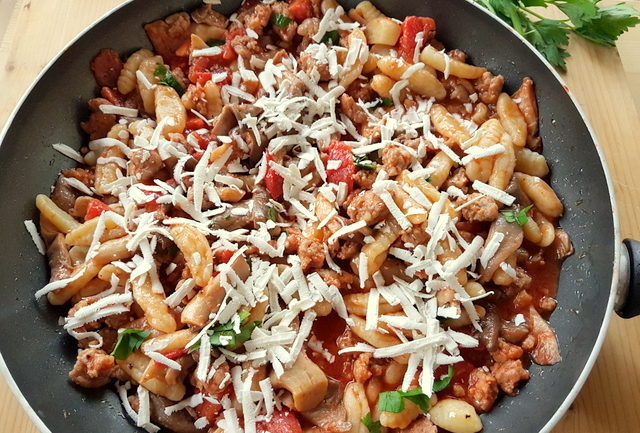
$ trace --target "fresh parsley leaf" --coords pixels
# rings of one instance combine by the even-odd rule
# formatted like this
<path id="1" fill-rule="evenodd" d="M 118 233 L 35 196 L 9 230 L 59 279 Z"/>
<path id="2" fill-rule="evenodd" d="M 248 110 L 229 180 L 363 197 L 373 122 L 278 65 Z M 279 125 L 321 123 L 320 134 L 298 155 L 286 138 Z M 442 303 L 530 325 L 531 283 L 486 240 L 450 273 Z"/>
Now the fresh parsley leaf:
<path id="1" fill-rule="evenodd" d="M 619 4 L 613 6 L 600 8 L 596 16 L 576 28 L 575 32 L 586 39 L 603 45 L 614 46 L 618 37 L 630 28 L 635 26 L 640 23 L 640 13 L 629 5 L 625 4 Z"/>
<path id="2" fill-rule="evenodd" d="M 179 81 L 175 77 L 165 66 L 161 64 L 157 64 L 153 75 L 159 79 L 159 84 L 171 87 L 175 89 L 177 93 L 181 96 L 185 93 L 185 89 Z"/>
<path id="3" fill-rule="evenodd" d="M 384 98 L 378 98 L 377 103 L 375 106 L 375 108 L 382 107 L 382 106 L 386 107 L 390 107 L 393 106 L 393 102 L 392 98 L 386 97 L 382 97 Z"/>
<path id="4" fill-rule="evenodd" d="M 217 39 L 208 39 L 206 42 L 206 44 L 210 47 L 212 47 L 221 46 L 225 44 L 225 40 Z"/>
<path id="5" fill-rule="evenodd" d="M 272 206 L 267 210 L 267 215 L 268 219 L 274 222 L 277 222 L 278 218 L 278 212 L 276 208 Z"/>
<path id="6" fill-rule="evenodd" d="M 382 427 L 380 421 L 373 421 L 372 416 L 371 418 L 371 413 L 367 413 L 361 420 L 362 424 L 365 425 L 370 433 L 381 433 L 382 429 Z"/>
<path id="7" fill-rule="evenodd" d="M 512 209 L 504 210 L 500 211 L 500 212 L 508 223 L 517 223 L 518 225 L 523 226 L 527 223 L 528 219 L 527 212 L 532 209 L 533 205 L 530 205 L 525 208 L 518 211 Z"/>
<path id="8" fill-rule="evenodd" d="M 439 392 L 447 388 L 449 385 L 454 375 L 455 371 L 453 367 L 454 366 L 449 365 L 448 368 L 447 374 L 445 377 L 438 380 L 434 381 L 433 388 L 433 392 Z"/>
<path id="9" fill-rule="evenodd" d="M 597 4 L 602 0 L 474 0 L 504 21 L 532 43 L 554 66 L 562 70 L 566 70 L 566 64 L 565 60 L 569 55 L 567 48 L 569 41 L 568 34 L 572 32 L 590 41 L 609 46 L 614 45 L 619 36 L 630 28 L 640 24 L 640 12 L 627 4 L 621 3 L 616 5 L 601 7 Z M 544 7 L 555 6 L 566 15 L 568 19 L 547 19 L 529 7 Z"/>
<path id="10" fill-rule="evenodd" d="M 425 395 L 420 387 L 417 387 L 412 390 L 406 392 L 400 391 L 396 391 L 384 392 L 379 395 L 378 408 L 381 411 L 396 413 L 402 412 L 405 407 L 404 398 L 419 406 L 422 411 L 426 413 L 429 408 L 429 397 Z"/>
<path id="11" fill-rule="evenodd" d="M 337 45 L 339 42 L 340 38 L 340 34 L 335 30 L 331 30 L 333 31 L 327 31 L 323 37 L 322 36 L 321 42 L 326 44 L 330 42 L 331 42 L 332 45 Z"/>
<path id="12" fill-rule="evenodd" d="M 144 331 L 132 329 L 126 329 L 119 332 L 117 342 L 111 354 L 116 360 L 123 360 L 127 359 L 129 355 L 139 349 L 146 338 L 150 335 L 150 331 Z"/>
<path id="13" fill-rule="evenodd" d="M 259 321 L 245 323 L 250 315 L 249 311 L 242 311 L 238 313 L 241 326 L 240 327 L 240 332 L 236 333 L 234 329 L 234 321 L 233 319 L 226 323 L 218 326 L 209 331 L 210 345 L 218 347 L 225 347 L 226 349 L 233 350 L 237 348 L 251 337 L 251 335 L 254 329 L 262 323 Z M 200 348 L 200 343 L 199 342 L 190 347 L 190 353 Z"/>
<path id="14" fill-rule="evenodd" d="M 356 166 L 356 167 L 368 170 L 375 170 L 376 166 L 376 163 L 371 161 L 366 155 L 362 155 L 356 156 L 354 154 L 354 162 Z"/>
<path id="15" fill-rule="evenodd" d="M 273 13 L 271 16 L 271 23 L 276 26 L 280 28 L 285 28 L 291 23 L 292 19 L 283 15 L 279 13 Z"/>

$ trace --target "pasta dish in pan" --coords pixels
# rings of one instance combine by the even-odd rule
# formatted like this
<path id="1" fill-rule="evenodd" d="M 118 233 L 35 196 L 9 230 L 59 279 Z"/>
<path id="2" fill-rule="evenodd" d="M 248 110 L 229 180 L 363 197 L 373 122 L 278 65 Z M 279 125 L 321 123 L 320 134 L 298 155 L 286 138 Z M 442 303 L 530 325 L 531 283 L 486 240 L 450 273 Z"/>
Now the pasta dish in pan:
<path id="1" fill-rule="evenodd" d="M 191 13 L 181 12 L 144 26 L 154 50 L 142 48 L 126 56 L 103 48 L 90 64 L 101 95 L 89 101 L 89 115 L 81 125 L 89 140 L 79 152 L 61 143 L 53 146 L 80 166 L 62 171 L 50 196 L 38 195 L 39 224 L 24 222 L 40 251 L 48 256 L 52 280 L 35 295 L 46 296 L 50 304 L 71 306 L 60 325 L 78 341 L 79 351 L 70 379 L 86 389 L 114 385 L 132 422 L 150 432 L 325 432 L 468 433 L 482 430 L 481 414 L 490 411 L 502 393 L 512 397 L 529 377 L 529 364 L 551 365 L 561 360 L 555 333 L 545 319 L 553 311 L 561 261 L 573 251 L 567 234 L 556 225 L 564 207 L 545 179 L 549 172 L 538 133 L 538 113 L 533 81 L 526 77 L 513 95 L 504 90 L 504 77 L 467 62 L 467 54 L 439 43 L 434 20 L 427 17 L 388 18 L 368 1 L 347 12 L 333 0 L 247 1 L 230 17 L 222 16 L 209 3 Z"/>

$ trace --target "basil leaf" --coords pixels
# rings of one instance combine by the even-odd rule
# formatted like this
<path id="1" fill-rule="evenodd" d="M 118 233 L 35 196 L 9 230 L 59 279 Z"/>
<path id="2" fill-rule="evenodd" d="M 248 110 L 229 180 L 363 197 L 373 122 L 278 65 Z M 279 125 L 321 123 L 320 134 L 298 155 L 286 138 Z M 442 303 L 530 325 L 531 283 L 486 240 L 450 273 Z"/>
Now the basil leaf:
<path id="1" fill-rule="evenodd" d="M 241 325 L 239 334 L 234 331 L 234 321 L 233 319 L 208 331 L 211 346 L 224 347 L 230 350 L 234 350 L 250 338 L 254 329 L 262 323 L 260 321 L 256 321 L 249 323 L 245 323 L 250 315 L 249 311 L 242 311 L 238 313 Z M 199 349 L 200 343 L 199 342 L 190 347 L 189 353 Z"/>
<path id="2" fill-rule="evenodd" d="M 165 66 L 161 64 L 157 64 L 153 75 L 159 79 L 159 84 L 171 87 L 175 89 L 177 93 L 181 96 L 185 93 L 185 89 L 179 81 L 175 77 Z"/>
<path id="3" fill-rule="evenodd" d="M 268 219 L 269 219 L 274 222 L 277 222 L 278 218 L 278 212 L 276 208 L 274 207 L 269 207 L 267 214 Z"/>
<path id="4" fill-rule="evenodd" d="M 361 420 L 362 424 L 365 425 L 370 433 L 381 433 L 382 429 L 382 427 L 380 421 L 373 421 L 372 416 L 371 418 L 371 413 L 366 414 Z"/>
<path id="5" fill-rule="evenodd" d="M 449 365 L 447 375 L 439 380 L 434 381 L 433 388 L 433 392 L 439 392 L 447 388 L 449 385 L 454 375 L 455 371 L 453 367 L 454 366 Z"/>
<path id="6" fill-rule="evenodd" d="M 332 45 L 338 45 L 338 44 L 340 40 L 340 35 L 337 30 L 333 30 L 331 31 L 327 31 L 323 37 L 322 36 L 321 42 L 326 44 L 330 42 L 331 42 Z"/>
<path id="7" fill-rule="evenodd" d="M 271 23 L 276 26 L 280 28 L 285 28 L 291 23 L 292 19 L 283 15 L 279 13 L 273 13 L 271 17 Z"/>
<path id="8" fill-rule="evenodd" d="M 139 349 L 146 338 L 150 335 L 150 331 L 144 331 L 132 329 L 126 329 L 119 332 L 117 342 L 111 354 L 116 360 L 123 360 L 127 359 L 129 355 Z"/>
<path id="9" fill-rule="evenodd" d="M 217 39 L 208 39 L 206 42 L 206 44 L 210 47 L 212 47 L 221 46 L 225 44 L 225 40 Z"/>

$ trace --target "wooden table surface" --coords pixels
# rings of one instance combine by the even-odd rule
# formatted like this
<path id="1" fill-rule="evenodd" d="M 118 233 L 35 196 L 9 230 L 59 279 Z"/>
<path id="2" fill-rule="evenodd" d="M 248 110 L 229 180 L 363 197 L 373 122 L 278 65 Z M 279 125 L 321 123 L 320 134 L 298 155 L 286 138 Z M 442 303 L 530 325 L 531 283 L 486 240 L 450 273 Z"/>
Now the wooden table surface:
<path id="1" fill-rule="evenodd" d="M 640 29 L 635 29 L 621 40 L 617 49 L 600 47 L 577 40 L 572 41 L 567 82 L 587 113 L 603 146 L 614 183 L 619 207 L 622 236 L 640 238 L 640 141 L 638 133 L 640 126 L 637 107 L 640 107 Z M 4 124 L 16 102 L 42 68 L 79 32 L 95 19 L 123 1 L 121 0 L 0 0 L 0 129 Z M 640 361 L 640 318 L 627 321 L 614 317 L 600 356 L 591 375 L 578 398 L 553 433 L 625 433 L 640 432 Z M 38 432 L 0 377 L 0 433 L 33 433 Z M 640 1 L 631 2 L 638 8 Z"/>

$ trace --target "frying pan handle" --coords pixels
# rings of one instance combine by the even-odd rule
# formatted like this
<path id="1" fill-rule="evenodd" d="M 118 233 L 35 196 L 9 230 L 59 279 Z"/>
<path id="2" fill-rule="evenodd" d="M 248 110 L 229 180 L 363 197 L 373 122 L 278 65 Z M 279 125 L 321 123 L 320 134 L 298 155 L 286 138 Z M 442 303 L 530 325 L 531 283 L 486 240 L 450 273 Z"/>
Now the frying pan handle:
<path id="1" fill-rule="evenodd" d="M 621 318 L 631 318 L 640 315 L 640 242 L 632 239 L 624 239 L 621 253 L 620 268 L 620 277 L 618 291 L 615 304 L 616 311 Z"/>

